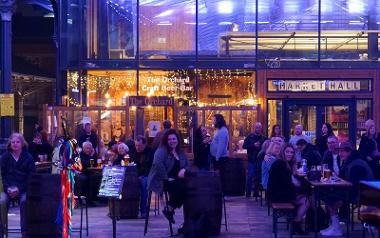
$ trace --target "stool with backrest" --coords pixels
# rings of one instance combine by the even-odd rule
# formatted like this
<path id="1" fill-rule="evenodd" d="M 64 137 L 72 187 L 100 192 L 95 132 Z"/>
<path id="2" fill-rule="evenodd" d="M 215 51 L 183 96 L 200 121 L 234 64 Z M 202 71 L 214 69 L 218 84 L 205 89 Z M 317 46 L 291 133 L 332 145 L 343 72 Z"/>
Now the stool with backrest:
<path id="1" fill-rule="evenodd" d="M 290 223 L 290 230 L 289 228 L 290 236 L 291 237 L 292 237 L 293 231 L 292 227 L 294 208 L 295 208 L 293 204 L 291 203 L 273 203 L 271 204 L 273 211 L 273 215 L 272 213 L 273 219 L 273 229 L 274 237 L 277 238 L 277 224 L 280 223 L 278 220 L 279 218 L 284 217 L 286 218 L 286 222 L 281 222 L 282 223 L 286 223 L 288 228 Z"/>
<path id="2" fill-rule="evenodd" d="M 76 199 L 78 206 L 79 204 L 80 212 L 80 224 L 79 228 L 73 228 L 73 232 L 79 232 L 80 236 L 80 238 L 82 238 L 82 233 L 84 228 L 86 231 L 86 236 L 90 235 L 89 234 L 88 215 L 88 207 L 87 203 L 86 198 L 85 196 L 80 196 L 79 199 L 76 195 L 75 197 L 75 201 Z M 85 219 L 86 225 L 87 226 L 83 227 L 83 212 L 85 212 Z"/>

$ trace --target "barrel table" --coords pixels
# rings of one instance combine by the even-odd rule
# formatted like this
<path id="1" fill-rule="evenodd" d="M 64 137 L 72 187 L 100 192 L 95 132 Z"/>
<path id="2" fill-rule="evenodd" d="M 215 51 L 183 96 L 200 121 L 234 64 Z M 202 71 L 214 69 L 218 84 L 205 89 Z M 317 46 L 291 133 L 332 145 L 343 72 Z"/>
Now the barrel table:
<path id="1" fill-rule="evenodd" d="M 225 164 L 222 179 L 223 189 L 224 195 L 229 196 L 242 196 L 245 194 L 246 180 L 246 171 L 244 166 L 244 162 L 242 158 L 230 158 Z"/>
<path id="2" fill-rule="evenodd" d="M 136 166 L 126 166 L 126 170 L 122 193 L 122 199 L 114 202 L 115 206 L 115 216 L 121 219 L 134 219 L 138 217 L 139 209 L 140 193 L 140 189 L 138 175 Z M 109 212 L 112 218 L 113 215 L 112 210 L 113 212 L 112 206 L 113 202 L 109 201 Z"/>
<path id="3" fill-rule="evenodd" d="M 27 192 L 27 204 L 26 202 L 27 210 L 26 212 L 27 220 L 28 237 L 33 238 L 60 238 L 61 234 L 59 228 L 55 223 L 57 216 L 58 207 L 61 199 L 60 175 L 56 174 L 33 174 L 29 180 Z"/>
<path id="4" fill-rule="evenodd" d="M 185 232 L 196 232 L 197 229 L 202 229 L 210 236 L 219 235 L 221 226 L 223 200 L 222 199 L 222 190 L 220 177 L 218 172 L 206 171 L 199 171 L 193 176 L 186 179 L 187 196 L 184 202 L 184 227 Z"/>

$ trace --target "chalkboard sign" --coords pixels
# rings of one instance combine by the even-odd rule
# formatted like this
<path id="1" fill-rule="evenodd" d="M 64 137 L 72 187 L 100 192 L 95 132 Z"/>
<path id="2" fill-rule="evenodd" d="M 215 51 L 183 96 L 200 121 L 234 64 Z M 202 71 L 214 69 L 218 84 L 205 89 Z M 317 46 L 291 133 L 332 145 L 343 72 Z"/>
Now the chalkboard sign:
<path id="1" fill-rule="evenodd" d="M 121 199 L 121 195 L 122 189 L 124 183 L 125 171 L 125 167 L 119 166 L 107 166 L 103 168 L 102 175 L 101 185 L 100 186 L 98 196 L 100 197 L 104 197 Z"/>

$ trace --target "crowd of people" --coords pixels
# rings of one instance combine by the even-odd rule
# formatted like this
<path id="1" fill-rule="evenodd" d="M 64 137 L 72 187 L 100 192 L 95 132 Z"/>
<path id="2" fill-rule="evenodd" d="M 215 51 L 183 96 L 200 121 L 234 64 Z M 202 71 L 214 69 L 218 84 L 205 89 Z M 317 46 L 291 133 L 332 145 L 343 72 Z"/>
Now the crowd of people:
<path id="1" fill-rule="evenodd" d="M 352 201 L 356 201 L 358 197 L 358 185 L 360 180 L 380 179 L 380 146 L 380 135 L 376 130 L 374 120 L 368 120 L 365 124 L 367 131 L 362 136 L 358 150 L 348 141 L 339 142 L 330 124 L 324 123 L 321 129 L 321 135 L 317 137 L 315 144 L 303 133 L 302 125 L 295 125 L 293 136 L 287 141 L 281 134 L 281 129 L 279 125 L 274 125 L 268 138 L 263 135 L 262 123 L 258 122 L 254 124 L 252 133 L 246 136 L 242 145 L 247 152 L 246 197 L 259 196 L 260 189 L 265 189 L 271 202 L 292 202 L 296 208 L 296 213 L 294 221 L 294 232 L 300 235 L 306 234 L 300 225 L 310 205 L 310 191 L 297 174 L 305 166 L 309 171 L 324 164 L 332 171 L 333 175 L 349 181 L 353 184 L 350 196 Z M 171 223 L 175 222 L 174 218 L 175 210 L 183 205 L 186 194 L 184 178 L 192 175 L 193 171 L 181 144 L 182 140 L 178 131 L 171 128 L 171 122 L 167 120 L 163 122 L 164 129 L 156 135 L 150 147 L 147 138 L 139 134 L 135 139 L 112 141 L 106 147 L 103 141 L 98 136 L 89 123 L 83 124 L 83 131 L 77 139 L 81 150 L 80 155 L 82 166 L 82 171 L 76 174 L 76 194 L 87 196 L 91 205 L 89 168 L 104 165 L 126 165 L 133 162 L 136 166 L 140 183 L 140 218 L 145 218 L 147 214 L 147 207 L 148 191 L 153 191 L 160 194 L 165 190 L 169 195 L 169 200 L 162 213 Z M 36 130 L 33 140 L 28 145 L 23 136 L 17 133 L 12 134 L 9 140 L 7 150 L 1 157 L 0 161 L 1 173 L 4 189 L 0 197 L 0 204 L 6 204 L 13 199 L 18 199 L 20 203 L 21 223 L 22 235 L 26 237 L 25 197 L 28 177 L 36 171 L 35 162 L 52 161 L 53 148 L 49 143 L 43 130 Z M 193 148 L 194 164 L 200 170 L 214 170 L 219 171 L 222 178 L 228 158 L 229 133 L 225 120 L 221 114 L 214 114 L 213 121 L 215 131 L 212 137 L 204 125 L 197 128 L 194 134 Z M 321 235 L 342 235 L 339 225 L 338 211 L 342 204 L 342 198 L 339 194 L 335 194 L 325 201 L 331 218 L 331 225 L 326 229 L 321 231 Z M 0 236 L 2 231 L 3 226 L 0 226 Z"/>

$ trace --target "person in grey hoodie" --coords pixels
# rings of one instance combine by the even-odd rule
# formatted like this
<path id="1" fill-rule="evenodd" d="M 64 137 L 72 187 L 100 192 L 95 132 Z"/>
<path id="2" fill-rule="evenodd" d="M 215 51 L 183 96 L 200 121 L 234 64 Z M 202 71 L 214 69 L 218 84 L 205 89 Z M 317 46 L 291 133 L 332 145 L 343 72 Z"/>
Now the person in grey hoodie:
<path id="1" fill-rule="evenodd" d="M 224 164 L 228 159 L 228 151 L 227 149 L 229 141 L 229 135 L 223 115 L 219 114 L 215 114 L 213 119 L 214 121 L 213 122 L 214 126 L 217 130 L 215 133 L 210 146 L 210 153 L 212 157 L 212 161 L 214 168 L 214 170 L 220 170 L 222 174 L 222 172 Z"/>

